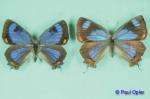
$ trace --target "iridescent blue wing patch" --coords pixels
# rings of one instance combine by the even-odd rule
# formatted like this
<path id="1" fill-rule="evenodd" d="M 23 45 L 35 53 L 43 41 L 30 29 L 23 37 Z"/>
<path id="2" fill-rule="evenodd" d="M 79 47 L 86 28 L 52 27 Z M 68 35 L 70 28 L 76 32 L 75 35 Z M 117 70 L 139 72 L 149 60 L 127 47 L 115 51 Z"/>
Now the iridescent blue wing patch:
<path id="1" fill-rule="evenodd" d="M 45 59 L 51 66 L 52 64 L 52 68 L 54 69 L 60 67 L 61 64 L 62 66 L 63 62 L 63 61 L 66 55 L 66 52 L 64 48 L 58 45 L 53 45 L 49 46 L 43 46 L 40 51 L 40 56 L 44 58 L 42 59 Z"/>
<path id="2" fill-rule="evenodd" d="M 8 64 L 12 66 L 12 68 L 18 69 L 20 66 L 21 65 L 25 62 L 26 58 L 28 57 L 30 52 L 32 51 L 32 47 L 27 47 L 19 45 L 18 46 L 14 45 L 10 47 L 6 50 L 5 55 L 6 59 L 8 60 Z"/>
<path id="3" fill-rule="evenodd" d="M 32 39 L 29 33 L 19 25 L 11 20 L 8 19 L 5 23 L 2 37 L 3 37 L 4 42 L 8 44 L 19 45 L 24 45 L 31 44 L 32 43 Z"/>
<path id="4" fill-rule="evenodd" d="M 110 34 L 105 30 L 107 29 L 105 29 L 100 25 L 99 25 L 96 23 L 88 19 L 82 17 L 80 18 L 79 19 L 77 25 L 77 37 L 80 42 L 91 41 L 99 41 L 108 40 L 110 36 Z"/>
<path id="5" fill-rule="evenodd" d="M 83 44 L 80 50 L 80 52 L 83 58 L 84 58 L 84 62 L 87 64 L 88 64 L 93 67 L 95 67 L 97 62 L 98 62 L 102 59 L 104 55 L 107 50 L 106 49 L 108 48 L 109 44 L 110 43 L 105 41 L 102 41 L 98 42 L 87 42 Z"/>
<path id="6" fill-rule="evenodd" d="M 144 16 L 139 15 L 141 16 L 138 16 L 132 19 L 128 22 L 119 28 L 114 35 L 114 36 L 113 38 L 117 40 L 142 40 L 146 38 L 147 34 L 147 30 L 144 18 L 142 17 Z"/>
<path id="7" fill-rule="evenodd" d="M 40 44 L 43 45 L 53 45 L 57 44 L 58 45 L 62 45 L 66 44 L 69 38 L 68 29 L 68 27 L 65 21 L 63 20 L 61 21 L 60 21 L 55 24 L 44 32 L 40 37 Z"/>
<path id="8" fill-rule="evenodd" d="M 141 58 L 141 57 L 144 53 L 146 49 L 146 48 L 142 42 L 138 41 L 118 41 L 120 42 L 116 42 L 115 45 L 115 49 L 118 53 L 119 54 L 127 60 L 130 64 L 130 65 L 134 65 L 138 63 L 139 60 L 140 62 Z"/>

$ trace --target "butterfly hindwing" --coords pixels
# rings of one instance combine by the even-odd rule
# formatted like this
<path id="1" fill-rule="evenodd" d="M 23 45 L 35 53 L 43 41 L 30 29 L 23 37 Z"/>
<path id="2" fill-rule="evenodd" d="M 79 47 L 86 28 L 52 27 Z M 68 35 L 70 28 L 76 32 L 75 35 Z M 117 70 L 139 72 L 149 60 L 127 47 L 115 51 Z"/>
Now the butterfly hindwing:
<path id="1" fill-rule="evenodd" d="M 27 47 L 20 45 L 13 45 L 7 49 L 5 53 L 5 56 L 8 61 L 8 64 L 12 66 L 13 68 L 18 69 L 20 66 L 21 65 L 24 63 L 29 54 L 32 50 L 32 47 Z"/>
<path id="2" fill-rule="evenodd" d="M 128 22 L 120 27 L 116 32 L 115 34 L 114 32 L 113 38 L 117 40 L 142 40 L 146 38 L 147 34 L 147 30 L 145 21 L 143 17 L 144 16 L 138 15 L 140 16 L 137 16 L 133 18 Z"/>
<path id="3" fill-rule="evenodd" d="M 66 44 L 69 38 L 68 29 L 67 23 L 63 20 L 61 21 L 60 21 L 56 23 L 51 27 L 44 32 L 40 37 L 40 44 L 43 45 L 56 45 L 54 44 L 58 45 L 62 45 Z"/>
<path id="4" fill-rule="evenodd" d="M 15 22 L 13 22 L 13 21 L 8 19 L 5 23 L 4 26 L 3 35 L 2 36 L 5 43 L 9 44 L 18 45 L 22 45 L 31 44 L 32 43 L 32 39 L 29 33 L 19 25 Z"/>
<path id="5" fill-rule="evenodd" d="M 77 25 L 77 37 L 80 42 L 91 41 L 95 41 L 108 40 L 110 35 L 109 34 L 101 25 L 99 25 L 92 21 L 88 19 L 82 17 L 80 18 L 79 19 Z"/>
<path id="6" fill-rule="evenodd" d="M 85 42 L 82 46 L 80 50 L 80 52 L 82 56 L 84 59 L 84 61 L 85 63 L 90 65 L 94 67 L 95 66 L 97 62 L 99 62 L 104 55 L 107 50 L 105 49 L 108 48 L 108 42 L 102 41 L 100 42 Z"/>
<path id="7" fill-rule="evenodd" d="M 45 46 L 41 47 L 41 51 L 40 49 L 41 54 L 40 54 L 51 66 L 52 64 L 52 68 L 54 69 L 58 67 L 62 64 L 63 64 L 63 61 L 66 55 L 66 52 L 64 48 L 59 45 L 52 45 L 50 46 Z"/>
<path id="8" fill-rule="evenodd" d="M 141 59 L 141 57 L 144 53 L 146 49 L 146 48 L 142 42 L 138 41 L 120 41 L 116 43 L 115 46 L 117 52 L 119 52 L 119 54 L 127 60 L 130 64 L 131 65 L 133 65 L 138 64 L 138 63 Z"/>

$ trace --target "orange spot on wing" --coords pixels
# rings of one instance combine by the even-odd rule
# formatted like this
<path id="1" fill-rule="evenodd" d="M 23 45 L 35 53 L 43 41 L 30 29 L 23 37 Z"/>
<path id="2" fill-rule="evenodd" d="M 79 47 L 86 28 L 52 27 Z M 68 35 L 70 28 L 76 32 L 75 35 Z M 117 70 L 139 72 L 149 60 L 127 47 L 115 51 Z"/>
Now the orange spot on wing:
<path id="1" fill-rule="evenodd" d="M 79 41 L 83 42 L 85 40 L 80 36 L 78 36 Z"/>
<path id="2" fill-rule="evenodd" d="M 85 62 L 87 64 L 94 65 L 95 63 L 96 62 L 90 59 L 86 59 Z"/>
<path id="3" fill-rule="evenodd" d="M 131 64 L 133 64 L 133 65 L 137 63 L 141 58 L 141 55 L 137 55 L 131 60 Z"/>
<path id="4" fill-rule="evenodd" d="M 63 64 L 62 61 L 60 61 L 56 62 L 54 65 L 53 63 L 52 69 L 60 68 L 60 65 Z"/>
<path id="5" fill-rule="evenodd" d="M 55 63 L 57 64 L 55 65 L 59 65 L 63 62 L 59 61 Z"/>

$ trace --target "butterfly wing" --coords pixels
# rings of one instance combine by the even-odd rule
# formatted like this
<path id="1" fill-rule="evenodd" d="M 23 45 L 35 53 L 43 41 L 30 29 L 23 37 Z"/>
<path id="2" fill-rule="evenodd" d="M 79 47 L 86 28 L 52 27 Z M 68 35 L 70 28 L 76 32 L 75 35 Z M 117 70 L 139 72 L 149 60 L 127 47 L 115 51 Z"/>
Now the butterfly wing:
<path id="1" fill-rule="evenodd" d="M 89 66 L 95 67 L 97 62 L 99 62 L 102 58 L 104 55 L 106 51 L 106 48 L 108 48 L 110 35 L 101 25 L 99 25 L 96 23 L 88 19 L 82 17 L 80 18 L 79 19 L 77 25 L 77 37 L 80 42 L 84 42 L 84 43 L 81 48 L 80 51 L 80 53 L 84 59 L 84 61 L 85 63 L 91 65 Z"/>
<path id="2" fill-rule="evenodd" d="M 119 42 L 115 44 L 115 49 L 118 53 L 119 52 L 120 55 L 129 62 L 131 66 L 137 64 L 139 60 L 140 62 L 141 58 L 141 57 L 144 53 L 146 49 L 146 48 L 142 42 L 138 41 L 119 41 Z"/>
<path id="3" fill-rule="evenodd" d="M 3 34 L 2 36 L 5 43 L 9 44 L 18 45 L 22 45 L 31 44 L 32 43 L 32 39 L 29 33 L 19 25 L 11 20 L 8 19 L 5 23 L 4 25 Z"/>
<path id="4" fill-rule="evenodd" d="M 68 29 L 67 23 L 63 20 L 61 21 L 60 21 L 55 24 L 44 32 L 40 37 L 40 44 L 43 45 L 53 45 L 57 44 L 58 45 L 62 45 L 66 44 L 69 38 Z"/>
<path id="5" fill-rule="evenodd" d="M 91 41 L 97 41 L 108 40 L 110 38 L 110 34 L 100 25 L 99 25 L 96 23 L 88 19 L 82 17 L 80 18 L 79 19 L 77 25 L 77 37 L 80 42 Z"/>
<path id="6" fill-rule="evenodd" d="M 40 54 L 41 58 L 42 56 L 44 60 L 45 59 L 51 66 L 52 64 L 52 68 L 54 69 L 58 67 L 61 67 L 59 66 L 63 64 L 63 61 L 66 55 L 66 52 L 64 48 L 58 45 L 52 45 L 50 46 L 45 46 L 41 47 Z"/>
<path id="7" fill-rule="evenodd" d="M 129 40 L 144 40 L 146 38 L 147 34 L 147 30 L 144 18 L 142 17 L 144 16 L 139 15 L 141 16 L 137 16 L 133 18 L 128 22 L 120 27 L 113 36 L 114 39 L 121 40 L 126 40 L 124 41 Z"/>
<path id="8" fill-rule="evenodd" d="M 116 33 L 114 35 L 115 43 L 115 47 L 120 54 L 122 56 L 131 64 L 129 65 L 134 65 L 138 63 L 141 59 L 141 58 L 144 53 L 146 49 L 146 48 L 142 42 L 139 40 L 143 40 L 145 39 L 147 35 L 147 31 L 145 22 L 143 17 L 142 16 L 138 16 L 132 19 L 124 25 L 120 27 Z"/>
<path id="9" fill-rule="evenodd" d="M 19 45 L 14 45 L 10 47 L 6 50 L 5 55 L 6 59 L 8 60 L 8 64 L 12 66 L 13 68 L 18 69 L 20 66 L 21 65 L 23 64 L 29 55 L 29 54 L 32 50 L 32 47 L 27 47 Z"/>
<path id="10" fill-rule="evenodd" d="M 107 50 L 106 49 L 108 48 L 108 44 L 110 43 L 103 41 L 99 42 L 87 42 L 83 44 L 80 50 L 80 52 L 83 58 L 84 58 L 84 62 L 87 64 L 88 64 L 93 67 L 95 67 L 98 62 L 102 59 L 104 55 Z"/>

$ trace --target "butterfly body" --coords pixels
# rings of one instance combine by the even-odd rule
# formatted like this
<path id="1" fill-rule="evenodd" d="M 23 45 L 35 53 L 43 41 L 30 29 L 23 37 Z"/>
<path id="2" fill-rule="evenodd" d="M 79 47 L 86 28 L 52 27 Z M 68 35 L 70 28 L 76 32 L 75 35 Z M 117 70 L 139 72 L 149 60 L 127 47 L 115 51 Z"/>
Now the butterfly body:
<path id="1" fill-rule="evenodd" d="M 11 20 L 7 20 L 5 23 L 3 33 L 3 39 L 6 44 L 10 44 L 11 46 L 6 50 L 5 55 L 5 56 L 8 61 L 8 62 L 13 68 L 18 69 L 29 57 L 32 53 L 34 56 L 35 63 L 38 57 L 42 58 L 48 62 L 52 67 L 54 69 L 58 67 L 60 67 L 61 64 L 63 64 L 63 61 L 66 55 L 66 53 L 65 49 L 61 46 L 66 44 L 69 38 L 68 29 L 68 27 L 65 21 L 63 20 L 58 22 L 51 27 L 46 30 L 38 39 L 34 36 L 32 37 L 28 32 L 15 22 Z"/>
<path id="2" fill-rule="evenodd" d="M 130 66 L 132 66 L 139 63 L 138 62 L 141 60 L 141 57 L 144 53 L 146 49 L 146 48 L 142 42 L 140 41 L 145 39 L 147 35 L 147 31 L 145 22 L 143 16 L 140 15 L 133 18 L 129 21 L 123 25 L 113 33 L 107 31 L 105 28 L 98 24 L 88 19 L 84 18 L 83 17 L 79 18 L 77 25 L 77 36 L 79 41 L 84 43 L 81 48 L 80 51 L 81 54 L 84 59 L 85 64 L 89 64 L 93 67 L 101 60 L 107 51 L 107 49 L 110 49 L 113 57 L 115 51 L 117 53 L 121 56 L 126 60 L 129 62 Z"/>
<path id="3" fill-rule="evenodd" d="M 39 50 L 40 52 L 39 47 L 39 43 L 37 39 L 35 37 L 32 45 L 34 46 L 32 46 L 33 48 L 34 58 L 34 62 L 36 62 L 38 56 Z"/>
<path id="4" fill-rule="evenodd" d="M 114 56 L 114 51 L 115 39 L 113 37 L 112 33 L 110 33 L 110 49 L 112 57 Z"/>

